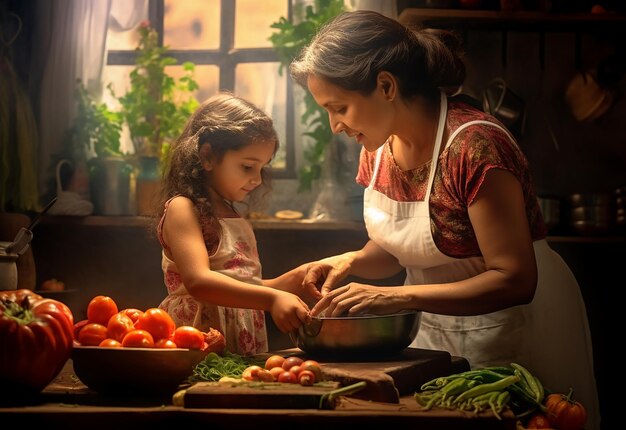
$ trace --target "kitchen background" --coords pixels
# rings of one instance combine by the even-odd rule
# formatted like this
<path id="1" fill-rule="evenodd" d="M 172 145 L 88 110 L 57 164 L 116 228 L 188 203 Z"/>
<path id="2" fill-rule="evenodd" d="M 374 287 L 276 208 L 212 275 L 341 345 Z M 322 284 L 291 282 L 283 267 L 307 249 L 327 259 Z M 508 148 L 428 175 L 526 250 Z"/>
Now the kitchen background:
<path id="1" fill-rule="evenodd" d="M 459 1 L 399 0 L 395 3 L 397 16 L 402 22 L 456 28 L 465 38 L 468 77 L 462 91 L 482 103 L 487 96 L 493 106 L 504 86 L 519 98 L 505 99 L 513 107 L 511 119 L 521 146 L 531 165 L 536 189 L 548 210 L 560 209 L 551 227 L 550 244 L 564 257 L 579 280 L 587 306 L 594 342 L 594 352 L 605 429 L 617 420 L 612 398 L 607 394 L 619 365 L 613 328 L 622 310 L 615 296 L 624 285 L 623 265 L 626 260 L 626 230 L 624 226 L 624 202 L 626 179 L 626 103 L 624 96 L 626 54 L 623 47 L 626 19 L 621 1 Z M 46 216 L 35 229 L 31 249 L 20 258 L 20 282 L 36 289 L 45 279 L 56 278 L 64 282 L 67 290 L 54 294 L 72 307 L 77 319 L 84 318 L 87 300 L 98 294 L 112 295 L 123 307 L 147 308 L 158 305 L 165 294 L 160 266 L 160 247 L 144 217 L 131 215 L 98 217 Z M 368 240 L 360 218 L 359 189 L 344 179 L 355 177 L 358 146 L 340 140 L 342 181 L 319 181 L 310 192 L 298 192 L 298 179 L 274 179 L 271 201 L 263 210 L 263 219 L 254 220 L 265 277 L 273 277 L 301 263 L 361 246 Z M 23 25 L 20 35 L 11 45 L 3 34 L 2 54 L 11 53 L 11 59 L 37 110 L 38 104 L 37 84 L 28 81 L 28 69 L 41 61 L 32 54 L 34 18 L 28 6 L 38 3 L 1 0 L 1 11 L 21 14 Z M 572 215 L 582 211 L 571 211 L 573 194 L 583 194 L 599 204 L 590 215 L 599 222 L 574 228 Z M 12 240 L 16 226 L 27 224 L 29 213 L 11 216 L 0 209 L 2 240 Z M 274 212 L 286 209 L 303 212 L 305 221 L 283 221 L 273 218 Z M 271 348 L 291 347 L 288 337 L 274 330 L 270 320 Z M 402 282 L 402 274 L 380 282 L 391 285 Z M 8 170 L 16 166 L 0 165 L 0 175 Z M 516 11 L 500 12 L 500 8 L 517 7 Z M 42 176 L 51 174 L 47 169 L 37 173 Z M 594 78 L 600 87 L 592 87 Z"/>

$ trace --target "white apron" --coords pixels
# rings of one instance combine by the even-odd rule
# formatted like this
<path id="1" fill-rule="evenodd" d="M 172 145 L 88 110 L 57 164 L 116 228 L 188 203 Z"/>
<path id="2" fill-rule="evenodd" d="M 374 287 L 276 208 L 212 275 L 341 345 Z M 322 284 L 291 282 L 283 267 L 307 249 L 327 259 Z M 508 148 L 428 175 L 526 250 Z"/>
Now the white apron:
<path id="1" fill-rule="evenodd" d="M 467 359 L 472 368 L 516 362 L 525 366 L 553 391 L 567 393 L 570 386 L 575 389 L 575 397 L 584 404 L 589 413 L 586 430 L 599 430 L 599 410 L 593 366 L 591 339 L 584 303 L 576 279 L 560 256 L 552 250 L 545 239 L 534 242 L 534 247 L 538 270 L 538 283 L 533 303 L 478 316 L 462 317 L 441 315 L 422 312 L 420 329 L 411 347 L 444 350 Z M 429 208 L 429 200 L 446 122 L 447 110 L 447 98 L 442 92 L 439 123 L 430 170 L 427 189 L 424 201 L 408 202 L 397 202 L 374 189 L 383 147 L 379 148 L 371 181 L 364 193 L 364 218 L 369 238 L 395 257 L 407 271 L 406 285 L 454 282 L 472 277 L 486 271 L 483 257 L 459 258 L 448 257 L 439 251 L 432 238 Z M 473 121 L 462 125 L 448 139 L 446 147 L 464 127 L 477 123 L 482 123 L 502 129 L 499 125 L 486 121 Z"/>

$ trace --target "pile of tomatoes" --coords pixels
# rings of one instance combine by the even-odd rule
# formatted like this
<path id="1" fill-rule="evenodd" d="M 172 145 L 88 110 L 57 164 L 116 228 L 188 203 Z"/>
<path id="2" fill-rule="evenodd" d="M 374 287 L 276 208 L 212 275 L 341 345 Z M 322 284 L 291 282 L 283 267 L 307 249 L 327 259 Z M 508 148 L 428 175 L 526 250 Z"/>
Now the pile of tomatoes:
<path id="1" fill-rule="evenodd" d="M 100 295 L 93 298 L 89 303 L 87 309 L 87 319 L 74 324 L 74 337 L 76 344 L 84 346 L 118 347 L 163 348 L 183 348 L 201 350 L 208 350 L 210 346 L 212 351 L 219 352 L 225 345 L 223 336 L 216 330 L 206 333 L 192 326 L 181 326 L 177 327 L 170 315 L 164 310 L 157 308 L 150 308 L 144 311 L 134 308 L 118 309 L 118 305 L 111 297 Z"/>
<path id="2" fill-rule="evenodd" d="M 306 360 L 296 356 L 284 357 L 280 355 L 272 355 L 266 359 L 264 368 L 257 365 L 253 365 L 246 368 L 243 372 L 242 379 L 250 381 L 275 382 L 299 384 L 305 386 L 310 386 L 322 380 L 322 373 L 320 364 L 314 360 Z"/>

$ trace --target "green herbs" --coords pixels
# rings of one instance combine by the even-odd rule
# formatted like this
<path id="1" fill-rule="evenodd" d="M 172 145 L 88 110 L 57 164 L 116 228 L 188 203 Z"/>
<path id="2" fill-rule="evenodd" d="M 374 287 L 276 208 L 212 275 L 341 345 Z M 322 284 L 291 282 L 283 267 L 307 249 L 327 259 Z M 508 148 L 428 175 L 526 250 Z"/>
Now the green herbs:
<path id="1" fill-rule="evenodd" d="M 221 356 L 213 352 L 208 353 L 204 360 L 197 364 L 194 369 L 192 374 L 189 378 L 189 383 L 204 381 L 219 381 L 220 378 L 224 377 L 241 378 L 243 372 L 248 366 L 255 365 L 264 366 L 265 360 L 252 357 L 247 357 L 225 351 Z"/>
<path id="2" fill-rule="evenodd" d="M 540 381 L 525 368 L 517 363 L 511 363 L 511 367 L 501 366 L 488 367 L 436 378 L 423 384 L 420 392 L 414 394 L 415 400 L 426 410 L 437 407 L 470 411 L 477 413 L 490 409 L 497 418 L 501 418 L 500 414 L 509 405 L 518 418 L 529 414 L 542 407 L 542 403 L 544 396 L 544 389 Z"/>
<path id="3" fill-rule="evenodd" d="M 130 73 L 130 88 L 124 95 L 118 98 L 122 108 L 121 113 L 129 128 L 137 154 L 162 157 L 168 148 L 167 143 L 177 138 L 182 131 L 186 121 L 199 105 L 193 94 L 199 87 L 194 78 L 195 64 L 188 62 L 182 63 L 183 75 L 177 79 L 167 73 L 166 69 L 177 64 L 177 60 L 169 55 L 169 47 L 160 45 L 158 41 L 158 33 L 145 21 L 138 28 L 140 39 L 136 50 L 137 54 L 135 67 Z"/>
<path id="4" fill-rule="evenodd" d="M 295 23 L 290 21 L 284 16 L 270 26 L 277 31 L 270 36 L 270 40 L 281 64 L 279 70 L 280 75 L 300 52 L 313 38 L 322 25 L 345 10 L 343 0 L 315 0 L 311 5 L 294 9 Z M 329 122 L 328 116 L 325 110 L 315 102 L 310 92 L 305 91 L 304 99 L 305 109 L 301 117 L 301 122 L 307 130 L 302 134 L 309 137 L 313 140 L 312 145 L 306 148 L 304 152 L 305 165 L 299 170 L 300 185 L 298 191 L 310 191 L 314 180 L 320 178 L 326 147 L 331 143 L 333 134 Z"/>

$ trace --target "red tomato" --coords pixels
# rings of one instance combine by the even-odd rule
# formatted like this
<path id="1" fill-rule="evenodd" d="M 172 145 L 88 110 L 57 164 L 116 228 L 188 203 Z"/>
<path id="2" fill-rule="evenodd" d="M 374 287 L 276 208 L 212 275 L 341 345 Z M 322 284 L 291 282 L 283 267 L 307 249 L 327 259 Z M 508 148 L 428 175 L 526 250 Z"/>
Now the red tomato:
<path id="1" fill-rule="evenodd" d="M 118 312 L 109 319 L 107 326 L 107 333 L 108 337 L 116 340 L 121 342 L 125 335 L 130 331 L 134 329 L 133 320 L 132 322 L 131 318 L 124 313 Z"/>
<path id="2" fill-rule="evenodd" d="M 281 367 L 281 369 L 283 364 L 285 360 L 284 356 L 278 355 L 273 355 L 269 357 L 268 357 L 265 363 L 265 368 L 269 370 L 276 367 Z"/>
<path id="3" fill-rule="evenodd" d="M 80 331 L 85 325 L 89 323 L 89 320 L 85 319 L 74 324 L 73 329 L 73 331 L 74 339 L 78 340 L 78 336 Z"/>
<path id="4" fill-rule="evenodd" d="M 138 319 L 144 312 L 138 309 L 134 308 L 126 308 L 119 312 L 126 314 L 135 324 Z"/>
<path id="5" fill-rule="evenodd" d="M 272 375 L 274 377 L 274 381 L 277 381 L 280 374 L 284 372 L 284 368 L 283 370 L 282 367 L 274 367 L 270 369 L 269 370 L 269 371 Z"/>
<path id="6" fill-rule="evenodd" d="M 139 329 L 135 329 L 127 333 L 124 337 L 122 341 L 122 347 L 140 347 L 149 348 L 154 347 L 155 344 L 153 336 L 148 331 Z"/>
<path id="7" fill-rule="evenodd" d="M 107 331 L 107 327 L 101 324 L 95 323 L 88 323 L 81 329 L 78 335 L 78 340 L 81 345 L 86 346 L 97 346 L 104 340 L 108 338 Z"/>
<path id="8" fill-rule="evenodd" d="M 304 360 L 301 358 L 296 356 L 292 356 L 286 358 L 282 365 L 283 369 L 288 370 L 292 368 L 294 366 L 298 366 L 302 364 Z"/>
<path id="9" fill-rule="evenodd" d="M 295 365 L 287 370 L 297 375 L 299 375 L 300 371 L 301 371 L 301 367 L 299 365 Z"/>
<path id="10" fill-rule="evenodd" d="M 111 317 L 119 311 L 116 302 L 111 297 L 99 295 L 93 298 L 89 303 L 87 309 L 87 319 L 92 323 L 97 323 L 106 326 Z"/>
<path id="11" fill-rule="evenodd" d="M 97 346 L 104 347 L 114 347 L 112 348 L 122 347 L 122 344 L 117 340 L 109 338 L 105 339 Z"/>
<path id="12" fill-rule="evenodd" d="M 172 341 L 173 340 L 163 338 L 155 342 L 154 347 L 156 348 L 173 349 L 178 348 L 177 344 Z"/>
<path id="13" fill-rule="evenodd" d="M 180 326 L 175 329 L 173 334 L 170 339 L 180 348 L 196 349 L 198 350 L 202 349 L 205 342 L 204 339 L 204 335 L 202 331 L 194 327 L 190 326 Z"/>
<path id="14" fill-rule="evenodd" d="M 157 308 L 149 308 L 138 319 L 135 324 L 135 328 L 147 331 L 151 334 L 154 339 L 157 340 L 164 338 L 171 338 L 176 328 L 175 323 L 169 314 L 165 310 Z"/>
<path id="15" fill-rule="evenodd" d="M 0 379 L 4 388 L 11 389 L 12 394 L 39 392 L 57 376 L 70 356 L 73 345 L 73 316 L 70 310 L 64 303 L 50 299 L 45 299 L 28 289 L 0 291 L 0 363 Z"/>
<path id="16" fill-rule="evenodd" d="M 277 381 L 279 382 L 286 383 L 298 383 L 298 380 L 297 375 L 289 371 L 285 370 L 278 375 Z"/>

